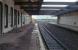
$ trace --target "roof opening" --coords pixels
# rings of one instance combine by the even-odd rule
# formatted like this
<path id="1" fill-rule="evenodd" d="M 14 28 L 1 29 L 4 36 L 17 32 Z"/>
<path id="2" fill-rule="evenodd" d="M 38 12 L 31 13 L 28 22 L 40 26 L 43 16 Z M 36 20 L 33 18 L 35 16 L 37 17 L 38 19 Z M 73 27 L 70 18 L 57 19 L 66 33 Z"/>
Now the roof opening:
<path id="1" fill-rule="evenodd" d="M 65 7 L 69 5 L 67 5 L 42 5 L 42 7 Z"/>
<path id="2" fill-rule="evenodd" d="M 43 2 L 76 2 L 78 0 L 43 0 Z"/>

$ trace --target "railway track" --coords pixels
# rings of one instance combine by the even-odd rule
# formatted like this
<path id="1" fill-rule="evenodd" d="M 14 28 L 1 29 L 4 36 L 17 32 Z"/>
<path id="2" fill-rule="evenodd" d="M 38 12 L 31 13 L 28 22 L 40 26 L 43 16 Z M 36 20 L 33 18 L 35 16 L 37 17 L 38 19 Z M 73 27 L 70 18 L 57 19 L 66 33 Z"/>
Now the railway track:
<path id="1" fill-rule="evenodd" d="M 51 34 L 47 29 L 46 27 L 45 29 L 45 25 L 39 25 L 39 28 L 43 39 L 48 50 L 67 50 L 66 47 L 65 47 L 58 42 L 56 38 L 52 35 L 49 34 Z"/>
<path id="2" fill-rule="evenodd" d="M 43 38 L 45 42 L 49 49 L 50 50 L 78 50 L 77 48 L 78 46 L 78 42 L 77 44 L 78 38 L 77 40 L 78 35 L 74 34 L 74 32 L 69 31 L 62 28 L 57 28 L 59 27 L 52 25 L 54 26 L 50 25 L 50 27 L 48 23 L 41 23 L 40 21 L 39 25 L 40 31 Z M 52 42 L 54 40 L 55 43 L 56 41 L 56 44 L 53 44 L 56 45 L 55 47 L 51 46 L 53 45 Z M 60 46 L 61 49 L 59 49 Z M 56 46 L 58 45 L 58 47 Z M 60 33 L 60 31 L 61 31 L 61 32 Z M 48 39 L 47 40 L 47 38 L 48 38 Z M 73 40 L 74 40 L 74 41 L 73 42 Z M 49 45 L 49 43 L 50 43 L 50 44 Z"/>

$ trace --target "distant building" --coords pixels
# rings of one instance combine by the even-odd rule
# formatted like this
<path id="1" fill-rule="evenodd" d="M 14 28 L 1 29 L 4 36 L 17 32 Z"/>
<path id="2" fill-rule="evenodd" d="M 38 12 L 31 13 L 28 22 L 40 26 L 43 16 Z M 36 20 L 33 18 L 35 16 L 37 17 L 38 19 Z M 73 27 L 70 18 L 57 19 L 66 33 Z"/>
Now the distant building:
<path id="1" fill-rule="evenodd" d="M 36 21 L 46 22 L 56 24 L 57 23 L 57 19 L 37 19 Z"/>

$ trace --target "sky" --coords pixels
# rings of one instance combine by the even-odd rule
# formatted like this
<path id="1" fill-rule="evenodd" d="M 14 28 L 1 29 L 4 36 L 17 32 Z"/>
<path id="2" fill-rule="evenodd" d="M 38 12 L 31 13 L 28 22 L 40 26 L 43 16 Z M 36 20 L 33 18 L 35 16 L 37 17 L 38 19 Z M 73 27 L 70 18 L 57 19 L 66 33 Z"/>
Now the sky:
<path id="1" fill-rule="evenodd" d="M 43 2 L 76 2 L 78 0 L 43 0 Z"/>
<path id="2" fill-rule="evenodd" d="M 57 19 L 57 17 L 50 15 L 33 15 L 32 18 L 35 19 Z"/>

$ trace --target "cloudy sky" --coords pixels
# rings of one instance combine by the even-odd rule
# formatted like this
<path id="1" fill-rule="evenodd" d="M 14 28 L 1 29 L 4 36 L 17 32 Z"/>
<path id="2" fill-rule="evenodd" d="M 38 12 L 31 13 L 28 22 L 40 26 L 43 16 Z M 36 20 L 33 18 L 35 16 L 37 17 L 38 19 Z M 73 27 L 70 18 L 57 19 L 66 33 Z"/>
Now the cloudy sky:
<path id="1" fill-rule="evenodd" d="M 50 15 L 33 15 L 32 18 L 37 19 L 57 19 L 57 17 Z"/>

